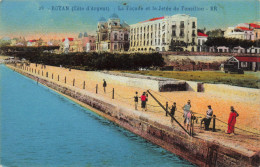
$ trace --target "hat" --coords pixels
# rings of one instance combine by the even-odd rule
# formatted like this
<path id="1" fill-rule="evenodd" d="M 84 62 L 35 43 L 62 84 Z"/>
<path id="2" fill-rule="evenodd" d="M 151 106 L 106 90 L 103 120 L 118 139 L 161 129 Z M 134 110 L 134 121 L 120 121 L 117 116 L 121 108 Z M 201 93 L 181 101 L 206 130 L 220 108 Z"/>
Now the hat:
<path id="1" fill-rule="evenodd" d="M 211 105 L 208 105 L 208 107 L 211 107 Z"/>

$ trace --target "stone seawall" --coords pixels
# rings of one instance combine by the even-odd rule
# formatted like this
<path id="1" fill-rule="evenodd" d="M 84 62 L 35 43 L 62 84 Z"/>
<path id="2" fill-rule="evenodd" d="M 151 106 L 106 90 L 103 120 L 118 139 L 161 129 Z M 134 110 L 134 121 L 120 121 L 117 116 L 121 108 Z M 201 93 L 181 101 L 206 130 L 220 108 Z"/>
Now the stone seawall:
<path id="1" fill-rule="evenodd" d="M 103 116 L 130 131 L 184 158 L 199 166 L 242 166 L 240 167 L 249 166 L 259 166 L 259 154 L 252 151 L 242 152 L 232 149 L 214 141 L 205 140 L 198 137 L 191 137 L 182 131 L 177 127 L 172 127 L 161 124 L 158 120 L 151 119 L 148 114 L 114 104 L 112 100 L 108 100 L 97 95 L 86 91 L 81 90 L 72 86 L 66 85 L 66 86 L 55 83 L 50 80 L 32 75 L 17 68 L 15 68 L 16 71 L 40 83 L 61 93 L 86 104 L 98 110 L 97 113 Z"/>

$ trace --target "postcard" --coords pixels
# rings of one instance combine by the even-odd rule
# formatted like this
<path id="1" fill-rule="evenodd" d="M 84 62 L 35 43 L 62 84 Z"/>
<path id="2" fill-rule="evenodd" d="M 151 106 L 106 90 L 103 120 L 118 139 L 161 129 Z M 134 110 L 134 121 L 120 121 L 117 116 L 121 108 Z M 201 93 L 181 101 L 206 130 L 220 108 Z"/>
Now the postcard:
<path id="1" fill-rule="evenodd" d="M 21 167 L 56 167 L 111 166 L 115 167 L 178 166 L 260 166 L 260 149 L 259 145 L 260 135 L 260 26 L 259 0 L 142 0 L 0 0 L 0 155 L 0 167 L 16 166 Z"/>

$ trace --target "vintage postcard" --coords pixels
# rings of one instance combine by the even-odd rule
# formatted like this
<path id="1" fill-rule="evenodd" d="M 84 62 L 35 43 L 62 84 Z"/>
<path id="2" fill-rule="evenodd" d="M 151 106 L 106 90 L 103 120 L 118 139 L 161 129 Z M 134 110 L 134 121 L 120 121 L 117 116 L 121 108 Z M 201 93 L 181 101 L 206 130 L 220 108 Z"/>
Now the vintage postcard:
<path id="1" fill-rule="evenodd" d="M 107 166 L 116 167 L 156 167 L 181 166 L 256 167 L 260 166 L 260 20 L 259 0 L 145 0 L 141 1 L 135 0 L 0 0 L 0 167 L 87 167 Z"/>

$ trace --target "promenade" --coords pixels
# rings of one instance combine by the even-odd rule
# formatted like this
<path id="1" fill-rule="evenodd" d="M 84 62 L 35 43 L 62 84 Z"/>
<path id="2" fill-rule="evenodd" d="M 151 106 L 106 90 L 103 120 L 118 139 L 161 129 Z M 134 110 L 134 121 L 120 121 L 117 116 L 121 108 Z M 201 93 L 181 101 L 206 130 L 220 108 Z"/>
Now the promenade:
<path id="1" fill-rule="evenodd" d="M 216 127 L 217 132 L 205 131 L 199 127 L 200 123 L 200 118 L 198 123 L 194 126 L 195 137 L 208 141 L 216 142 L 226 147 L 250 156 L 255 152 L 259 152 L 260 148 L 259 143 L 260 136 L 255 134 L 260 134 L 260 125 L 259 121 L 260 105 L 258 101 L 248 100 L 247 96 L 245 99 L 237 98 L 233 98 L 230 96 L 222 97 L 207 93 L 199 93 L 190 91 L 170 92 L 161 92 L 151 91 L 154 96 L 164 105 L 168 101 L 170 107 L 172 102 L 176 102 L 178 111 L 175 116 L 180 123 L 183 123 L 183 115 L 182 106 L 189 100 L 191 99 L 192 111 L 195 112 L 197 117 L 204 117 L 208 105 L 211 105 L 215 115 L 217 116 Z M 36 76 L 63 86 L 74 87 L 79 91 L 84 92 L 89 92 L 112 103 L 122 107 L 134 110 L 134 96 L 136 91 L 139 92 L 139 96 L 147 90 L 136 87 L 128 87 L 115 83 L 107 82 L 108 86 L 107 87 L 106 93 L 104 93 L 102 85 L 104 80 L 97 82 L 91 72 L 63 68 L 61 67 L 44 66 L 40 65 L 31 64 L 23 68 L 16 69 Z M 165 112 L 149 95 L 148 102 L 148 111 L 140 111 L 140 101 L 138 109 L 140 114 L 144 113 L 149 116 L 149 119 L 154 120 L 166 126 L 181 130 L 176 123 L 171 124 L 170 117 L 165 117 Z M 240 115 L 237 119 L 236 127 L 241 129 L 235 129 L 236 135 L 231 135 L 225 134 L 227 127 L 226 123 L 228 119 L 230 111 L 230 106 L 234 106 L 236 110 Z M 113 87 L 115 92 L 113 100 L 112 98 L 112 91 Z M 98 83 L 98 90 L 96 95 L 96 86 Z M 212 120 L 211 122 L 210 129 L 212 126 Z M 46 75 L 48 72 L 48 78 Z"/>

